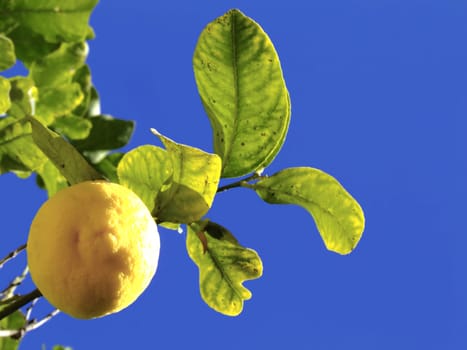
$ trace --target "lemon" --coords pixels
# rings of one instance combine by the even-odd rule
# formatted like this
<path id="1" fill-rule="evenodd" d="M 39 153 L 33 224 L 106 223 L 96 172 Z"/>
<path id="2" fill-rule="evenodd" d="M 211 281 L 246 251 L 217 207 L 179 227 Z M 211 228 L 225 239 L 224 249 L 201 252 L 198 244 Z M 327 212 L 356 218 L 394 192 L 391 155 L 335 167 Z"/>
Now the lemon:
<path id="1" fill-rule="evenodd" d="M 87 181 L 69 187 L 58 192 L 42 205 L 31 224 L 27 246 L 28 263 L 32 279 L 45 298 L 57 308 L 75 318 L 86 319 L 99 317 L 120 311 L 135 301 L 146 288 L 156 272 L 159 257 L 160 241 L 157 227 L 148 209 L 139 197 L 132 191 L 118 184 L 102 181 Z"/>

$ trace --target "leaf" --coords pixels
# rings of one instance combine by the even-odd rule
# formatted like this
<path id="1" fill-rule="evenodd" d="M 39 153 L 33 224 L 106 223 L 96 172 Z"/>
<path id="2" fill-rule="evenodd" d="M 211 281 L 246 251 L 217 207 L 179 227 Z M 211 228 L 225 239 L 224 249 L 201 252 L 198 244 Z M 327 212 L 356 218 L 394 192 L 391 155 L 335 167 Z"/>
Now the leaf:
<path id="1" fill-rule="evenodd" d="M 84 97 L 81 91 L 81 86 L 77 83 L 72 83 L 59 86 L 54 86 L 50 88 L 40 88 L 39 93 L 39 100 L 37 104 L 36 116 L 49 125 L 54 122 L 56 117 L 64 116 L 72 112 L 82 101 Z M 87 136 L 91 128 L 91 123 L 87 121 L 83 121 L 78 125 L 74 126 L 67 123 L 65 129 L 73 134 L 73 132 L 80 132 L 75 129 L 80 129 L 85 128 L 85 135 L 77 138 L 83 138 Z M 64 120 L 57 122 L 60 127 L 65 127 Z M 67 119 L 70 123 L 71 116 Z M 76 119 L 74 122 L 78 122 Z"/>
<path id="2" fill-rule="evenodd" d="M 6 70 L 15 64 L 16 60 L 15 52 L 15 48 L 13 42 L 7 37 L 1 34 L 0 35 L 0 71 Z"/>
<path id="3" fill-rule="evenodd" d="M 237 10 L 232 10 L 208 25 L 200 35 L 193 58 L 195 77 L 200 96 L 213 128 L 214 146 L 215 152 L 220 155 L 223 161 L 222 177 L 238 177 L 255 171 L 268 165 L 274 158 L 284 142 L 290 119 L 290 101 L 283 77 L 279 59 L 271 40 L 258 24 Z"/>
<path id="4" fill-rule="evenodd" d="M 13 41 L 17 59 L 21 60 L 28 68 L 31 64 L 31 63 L 40 59 L 47 55 L 59 47 L 59 43 L 50 43 L 45 40 L 44 37 L 28 28 L 21 26 L 15 26 L 14 30 L 8 33 L 8 37 Z"/>
<path id="5" fill-rule="evenodd" d="M 220 179 L 221 165 L 221 160 L 217 155 L 208 153 L 196 148 L 177 143 L 152 129 L 151 131 L 158 136 L 166 148 L 172 163 L 173 172 L 168 188 L 160 193 L 157 198 L 154 214 L 158 219 L 158 221 L 164 221 L 176 223 L 190 223 L 200 219 L 210 208 L 215 196 Z"/>
<path id="6" fill-rule="evenodd" d="M 16 311 L 7 317 L 0 320 L 0 330 L 16 330 L 22 328 L 25 324 L 26 321 L 24 315 L 20 311 Z M 15 350 L 19 348 L 20 339 L 14 339 L 10 337 L 0 337 L 0 350 Z"/>
<path id="7" fill-rule="evenodd" d="M 57 345 L 55 345 L 52 350 L 73 350 L 72 347 Z"/>
<path id="8" fill-rule="evenodd" d="M 53 43 L 65 41 L 72 42 L 83 41 L 88 37 L 91 31 L 88 23 L 91 12 L 96 4 L 98 0 L 45 0 L 39 1 L 19 0 L 13 1 L 4 1 L 0 2 L 0 23 L 4 21 L 13 22 L 18 26 L 22 26 L 39 34 L 44 37 L 46 41 Z"/>
<path id="9" fill-rule="evenodd" d="M 37 174 L 37 183 L 41 188 L 46 189 L 49 197 L 51 197 L 60 190 L 64 188 L 68 187 L 68 182 L 66 178 L 62 175 L 58 169 L 51 160 L 47 160 L 40 168 L 36 170 Z"/>
<path id="10" fill-rule="evenodd" d="M 61 44 L 58 49 L 52 52 L 46 56 L 33 62 L 30 66 L 30 76 L 39 87 L 49 86 L 57 86 L 71 82 L 76 72 L 84 65 L 88 52 L 88 45 L 84 42 L 70 44 L 66 43 Z"/>
<path id="11" fill-rule="evenodd" d="M 187 241 L 187 250 L 190 257 L 199 268 L 199 274 L 200 292 L 203 299 L 211 308 L 225 315 L 235 316 L 241 313 L 244 300 L 250 300 L 252 293 L 241 284 L 245 281 L 259 278 L 262 274 L 262 262 L 255 251 L 241 246 L 229 231 L 217 224 L 211 222 L 197 223 L 188 226 Z"/>
<path id="12" fill-rule="evenodd" d="M 296 204 L 306 209 L 313 217 L 327 249 L 342 254 L 348 254 L 357 246 L 364 229 L 364 215 L 362 209 L 358 203 L 341 185 L 336 179 L 320 170 L 312 168 L 301 167 L 285 169 L 269 177 L 263 178 L 251 186 L 264 201 L 273 204 Z"/>
<path id="13" fill-rule="evenodd" d="M 9 171 L 22 172 L 24 177 L 26 174 L 39 168 L 46 160 L 44 155 L 34 143 L 31 136 L 31 127 L 26 119 L 17 120 L 12 117 L 0 118 L 0 175 Z"/>
<path id="14" fill-rule="evenodd" d="M 9 80 L 5 78 L 0 76 L 0 115 L 3 114 L 10 108 L 11 104 L 10 97 L 9 95 L 11 86 Z"/>
<path id="15" fill-rule="evenodd" d="M 132 121 L 117 119 L 107 115 L 102 115 L 94 117 L 88 119 L 93 124 L 89 135 L 86 139 L 73 141 L 73 145 L 80 151 L 93 151 L 110 150 L 120 148 L 126 145 L 130 139 L 132 135 L 134 127 L 134 122 Z"/>
<path id="16" fill-rule="evenodd" d="M 34 114 L 34 110 L 36 102 L 38 98 L 38 92 L 33 80 L 29 78 L 21 77 L 15 77 L 10 79 L 10 83 L 11 87 L 10 92 L 10 97 L 11 105 L 8 111 L 8 115 L 20 118 L 30 115 Z"/>
<path id="17" fill-rule="evenodd" d="M 159 147 L 149 145 L 145 145 L 136 148 L 126 153 L 120 161 L 117 168 L 117 172 L 120 184 L 130 189 L 138 195 L 143 201 L 151 212 L 154 210 L 157 196 L 167 181 L 172 175 L 173 170 L 171 160 L 166 151 Z"/>
<path id="18" fill-rule="evenodd" d="M 92 127 L 92 124 L 90 120 L 85 118 L 79 117 L 72 115 L 66 115 L 56 119 L 51 126 L 54 130 L 67 137 L 76 140 L 81 139 L 85 139 L 89 134 Z"/>
<path id="19" fill-rule="evenodd" d="M 111 182 L 118 183 L 119 181 L 117 173 L 117 168 L 119 163 L 124 155 L 124 153 L 113 153 L 108 155 L 97 163 L 93 164 L 96 170 L 97 170 Z"/>
<path id="20" fill-rule="evenodd" d="M 34 118 L 30 116 L 29 120 L 32 127 L 32 133 L 33 139 L 36 144 L 42 151 L 54 164 L 60 172 L 68 181 L 71 185 L 88 180 L 94 180 L 103 179 L 102 175 L 98 173 L 72 145 L 66 141 L 59 135 L 47 128 Z"/>

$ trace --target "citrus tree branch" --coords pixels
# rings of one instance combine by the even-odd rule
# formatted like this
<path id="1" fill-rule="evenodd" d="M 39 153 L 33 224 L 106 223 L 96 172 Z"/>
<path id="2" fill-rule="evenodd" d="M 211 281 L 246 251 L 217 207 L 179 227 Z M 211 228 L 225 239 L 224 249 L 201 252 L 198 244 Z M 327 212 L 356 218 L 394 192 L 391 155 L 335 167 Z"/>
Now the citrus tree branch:
<path id="1" fill-rule="evenodd" d="M 26 249 L 26 244 L 24 244 L 22 245 L 13 251 L 8 254 L 7 256 L 0 260 L 0 268 L 2 268 L 5 263 L 14 258 L 21 252 Z"/>
<path id="2" fill-rule="evenodd" d="M 0 310 L 0 320 L 1 320 L 6 317 L 18 310 L 32 301 L 42 296 L 41 292 L 37 289 L 36 289 L 31 292 L 27 294 L 18 297 L 15 301 L 10 304 L 9 304 L 4 308 Z"/>
<path id="3" fill-rule="evenodd" d="M 39 321 L 35 320 L 33 320 L 25 325 L 25 326 L 19 329 L 4 330 L 0 330 L 0 338 L 5 337 L 12 337 L 16 339 L 20 339 L 26 333 L 33 330 L 38 328 L 55 316 L 60 312 L 57 308 L 50 313 Z"/>
<path id="4" fill-rule="evenodd" d="M 261 173 L 257 172 L 237 181 L 227 185 L 219 187 L 217 190 L 217 193 L 223 192 L 233 188 L 240 187 L 244 186 L 244 185 L 248 184 L 248 182 L 255 180 L 261 177 Z"/>

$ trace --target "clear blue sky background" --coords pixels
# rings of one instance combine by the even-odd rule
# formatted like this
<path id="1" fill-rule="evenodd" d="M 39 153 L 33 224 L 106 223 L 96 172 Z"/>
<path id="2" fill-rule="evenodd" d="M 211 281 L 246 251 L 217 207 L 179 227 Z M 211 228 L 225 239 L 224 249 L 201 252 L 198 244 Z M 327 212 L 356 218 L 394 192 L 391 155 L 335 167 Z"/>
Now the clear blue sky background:
<path id="1" fill-rule="evenodd" d="M 185 236 L 161 229 L 161 254 L 158 272 L 149 288 L 135 304 L 116 315 L 84 322 L 61 314 L 45 326 L 27 335 L 20 349 L 29 350 L 61 343 L 78 349 L 269 349 L 360 350 L 467 349 L 467 184 L 467 1 L 447 0 L 205 1 L 101 0 L 90 20 L 98 37 L 90 43 L 89 63 L 102 100 L 102 112 L 138 122 L 130 147 L 157 142 L 148 130 L 151 126 L 177 141 L 212 151 L 210 127 L 198 97 L 190 63 L 198 35 L 206 24 L 234 6 L 259 22 L 272 39 L 279 54 L 292 101 L 292 118 L 288 137 L 280 154 L 266 172 L 270 174 L 289 166 L 315 166 L 335 176 L 359 201 L 366 212 L 367 226 L 361 242 L 350 256 L 340 256 L 326 250 L 310 216 L 299 207 L 266 205 L 250 190 L 240 189 L 218 195 L 209 217 L 229 228 L 243 245 L 257 250 L 264 263 L 264 277 L 245 284 L 254 294 L 238 318 L 219 315 L 203 303 L 198 290 L 198 271 L 185 252 Z M 26 241 L 30 221 L 46 197 L 31 180 L 23 181 L 7 174 L 0 179 L 0 190 L 3 195 L 1 256 Z M 24 255 L 1 272 L 4 283 L 25 261 Z M 35 311 L 38 317 L 52 309 L 42 300 Z"/>

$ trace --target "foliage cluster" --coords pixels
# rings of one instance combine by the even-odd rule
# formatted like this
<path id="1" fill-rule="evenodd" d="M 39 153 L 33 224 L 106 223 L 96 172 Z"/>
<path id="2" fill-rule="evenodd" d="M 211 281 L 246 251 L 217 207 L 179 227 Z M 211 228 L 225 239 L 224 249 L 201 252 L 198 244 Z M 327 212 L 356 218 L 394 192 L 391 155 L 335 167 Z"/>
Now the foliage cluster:
<path id="1" fill-rule="evenodd" d="M 64 187 L 87 180 L 104 179 L 124 185 L 140 196 L 159 225 L 171 229 L 180 230 L 181 225 L 186 225 L 186 243 L 188 254 L 199 268 L 201 296 L 210 307 L 225 315 L 238 315 L 242 310 L 244 300 L 251 298 L 251 292 L 242 285 L 243 281 L 261 277 L 262 264 L 257 252 L 241 245 L 229 230 L 206 216 L 217 193 L 237 187 L 254 190 L 268 204 L 298 204 L 311 214 L 327 249 L 342 254 L 349 254 L 358 243 L 364 228 L 364 217 L 361 207 L 336 179 L 322 171 L 311 167 L 288 168 L 268 176 L 263 171 L 274 159 L 285 141 L 291 115 L 291 104 L 277 53 L 269 37 L 257 23 L 237 10 L 232 10 L 208 24 L 201 33 L 193 57 L 193 67 L 199 95 L 212 126 L 213 138 L 213 153 L 176 142 L 153 129 L 155 135 L 164 146 L 142 145 L 125 153 L 117 150 L 127 144 L 133 132 L 133 122 L 119 119 L 101 113 L 98 93 L 92 82 L 90 69 L 86 63 L 88 48 L 86 41 L 92 39 L 94 34 L 87 21 L 98 0 L 43 1 L 9 0 L 0 3 L 0 71 L 8 70 L 20 61 L 28 70 L 28 76 L 0 77 L 0 174 L 12 172 L 23 179 L 35 174 L 38 184 L 51 196 Z M 41 294 L 15 295 L 15 287 L 24 279 L 24 274 L 0 294 L 1 330 L 18 330 L 12 333 L 18 338 L 31 326 L 28 311 L 22 312 L 19 307 Z M 235 178 L 231 184 L 219 187 L 220 179 Z M 15 255 L 11 253 L 0 266 Z"/>

